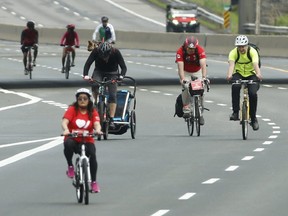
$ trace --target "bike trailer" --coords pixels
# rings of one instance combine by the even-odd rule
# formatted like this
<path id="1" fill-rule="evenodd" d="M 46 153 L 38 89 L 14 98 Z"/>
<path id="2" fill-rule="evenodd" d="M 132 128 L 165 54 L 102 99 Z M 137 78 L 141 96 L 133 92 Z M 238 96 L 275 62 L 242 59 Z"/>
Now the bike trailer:
<path id="1" fill-rule="evenodd" d="M 132 99 L 134 99 L 134 95 L 128 90 L 118 90 L 117 93 L 117 106 L 115 115 L 114 119 L 115 127 L 114 129 L 109 129 L 109 133 L 112 134 L 119 135 L 123 134 L 127 131 L 130 126 L 130 107 Z"/>

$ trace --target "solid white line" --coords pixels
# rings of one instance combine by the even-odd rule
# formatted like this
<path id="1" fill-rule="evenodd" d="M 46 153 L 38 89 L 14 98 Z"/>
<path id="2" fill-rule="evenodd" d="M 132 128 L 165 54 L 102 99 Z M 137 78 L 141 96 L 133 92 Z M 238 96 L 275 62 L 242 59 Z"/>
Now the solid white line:
<path id="1" fill-rule="evenodd" d="M 245 156 L 245 157 L 241 159 L 247 161 L 250 160 L 251 160 L 255 157 L 253 156 Z"/>
<path id="2" fill-rule="evenodd" d="M 206 181 L 202 182 L 202 184 L 212 184 L 220 180 L 220 178 L 212 178 Z"/>
<path id="3" fill-rule="evenodd" d="M 169 212 L 171 210 L 160 210 L 155 213 L 150 216 L 161 216 Z"/>
<path id="4" fill-rule="evenodd" d="M 234 171 L 240 167 L 238 166 L 231 166 L 226 169 L 224 170 L 227 171 Z"/>
<path id="5" fill-rule="evenodd" d="M 195 193 L 187 193 L 182 196 L 177 199 L 181 200 L 187 200 L 194 196 L 195 195 L 197 194 Z"/>
<path id="6" fill-rule="evenodd" d="M 107 2 L 115 6 L 116 7 L 117 7 L 133 15 L 143 19 L 147 21 L 151 22 L 164 27 L 167 26 L 163 23 L 161 23 L 157 21 L 151 19 L 143 16 L 139 14 L 135 13 L 135 12 L 123 7 L 123 6 L 120 5 L 110 0 L 104 0 Z"/>
<path id="7" fill-rule="evenodd" d="M 60 136 L 56 136 L 58 137 L 55 137 L 43 139 L 28 141 L 24 141 L 15 143 L 5 144 L 0 145 L 0 148 L 2 148 L 14 146 L 28 144 L 39 142 L 45 141 L 54 140 Z"/>
<path id="8" fill-rule="evenodd" d="M 59 138 L 36 148 L 22 152 L 6 159 L 0 161 L 0 167 L 2 167 L 10 164 L 25 158 L 37 153 L 43 151 L 47 150 L 56 146 L 63 143 L 63 139 L 64 138 L 60 137 Z"/>
<path id="9" fill-rule="evenodd" d="M 30 99 L 30 101 L 23 103 L 9 106 L 5 107 L 1 107 L 0 110 L 1 111 L 14 108 L 24 106 L 33 104 L 38 102 L 42 99 L 40 98 L 29 95 L 25 93 L 11 91 L 3 89 L 0 89 L 0 93 L 1 92 L 8 94 L 14 94 L 19 96 L 22 97 L 29 99 Z"/>

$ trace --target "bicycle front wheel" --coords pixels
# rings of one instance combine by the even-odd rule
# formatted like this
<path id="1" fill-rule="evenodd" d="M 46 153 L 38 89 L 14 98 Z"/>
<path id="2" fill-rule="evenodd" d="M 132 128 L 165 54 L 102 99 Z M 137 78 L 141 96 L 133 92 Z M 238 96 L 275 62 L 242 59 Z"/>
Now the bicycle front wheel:
<path id="1" fill-rule="evenodd" d="M 83 193 L 84 189 L 83 184 L 80 183 L 80 168 L 78 162 L 79 164 L 79 158 L 77 158 L 76 163 L 75 179 L 76 196 L 78 203 L 82 203 L 83 201 Z"/>
<path id="2" fill-rule="evenodd" d="M 89 176 L 88 172 L 89 172 L 88 168 L 88 164 L 87 160 L 83 160 L 82 162 L 83 180 L 83 184 L 84 200 L 86 205 L 89 204 L 89 181 L 88 174 Z"/>
<path id="3" fill-rule="evenodd" d="M 70 56 L 68 53 L 67 55 L 65 69 L 65 78 L 68 79 L 69 79 L 69 74 L 71 65 L 71 61 Z"/>
<path id="4" fill-rule="evenodd" d="M 201 113 L 199 104 L 199 100 L 198 97 L 195 97 L 194 104 L 195 113 L 193 114 L 195 114 L 194 117 L 196 119 L 194 119 L 197 135 L 198 136 L 200 136 L 200 117 Z"/>
<path id="5" fill-rule="evenodd" d="M 241 114 L 242 115 L 241 120 L 242 132 L 242 136 L 243 140 L 246 140 L 248 136 L 248 128 L 249 124 L 248 119 L 249 121 L 248 117 L 249 119 L 248 115 L 249 117 L 248 111 L 248 107 L 247 102 L 244 101 L 242 105 L 242 109 Z"/>

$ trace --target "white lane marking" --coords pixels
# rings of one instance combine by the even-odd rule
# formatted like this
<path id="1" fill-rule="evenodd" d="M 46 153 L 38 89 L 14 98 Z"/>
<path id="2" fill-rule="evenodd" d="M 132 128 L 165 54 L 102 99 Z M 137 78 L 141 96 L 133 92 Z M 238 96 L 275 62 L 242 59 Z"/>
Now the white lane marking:
<path id="1" fill-rule="evenodd" d="M 240 167 L 236 165 L 232 165 L 234 166 L 231 166 L 224 170 L 227 171 L 234 171 Z"/>
<path id="2" fill-rule="evenodd" d="M 169 212 L 171 210 L 160 210 L 155 213 L 150 216 L 161 216 Z"/>
<path id="3" fill-rule="evenodd" d="M 275 139 L 279 136 L 275 135 L 272 135 L 267 138 L 271 139 Z"/>
<path id="4" fill-rule="evenodd" d="M 251 160 L 255 157 L 253 156 L 245 156 L 245 157 L 240 160 L 242 160 L 246 161 Z"/>
<path id="5" fill-rule="evenodd" d="M 217 104 L 217 105 L 225 107 L 223 106 L 227 106 L 227 104 L 219 104 L 221 103 Z"/>
<path id="6" fill-rule="evenodd" d="M 270 122 L 269 121 L 268 125 L 276 125 L 276 123 Z"/>
<path id="7" fill-rule="evenodd" d="M 269 145 L 273 143 L 273 141 L 266 141 L 262 144 L 265 145 Z"/>
<path id="8" fill-rule="evenodd" d="M 0 161 L 0 167 L 2 167 L 18 161 L 25 158 L 37 153 L 43 151 L 50 149 L 58 145 L 63 143 L 63 137 L 58 137 L 58 138 L 50 142 L 36 148 L 22 152 L 6 159 Z"/>
<path id="9" fill-rule="evenodd" d="M 195 195 L 197 194 L 195 193 L 190 193 L 192 192 L 188 193 L 187 193 L 177 199 L 180 200 L 187 200 L 194 196 Z"/>
<path id="10" fill-rule="evenodd" d="M 0 148 L 10 147 L 13 146 L 22 145 L 34 143 L 39 142 L 45 141 L 54 140 L 59 137 L 51 137 L 53 138 L 39 139 L 40 140 L 25 141 L 14 143 L 6 144 L 2 144 L 1 143 Z"/>
<path id="11" fill-rule="evenodd" d="M 274 126 L 271 128 L 276 129 L 280 129 L 280 126 Z"/>
<path id="12" fill-rule="evenodd" d="M 282 132 L 280 131 L 273 131 L 273 134 L 280 134 Z"/>
<path id="13" fill-rule="evenodd" d="M 266 85 L 262 85 L 265 87 L 272 88 L 274 86 L 270 85 L 264 84 Z"/>
<path id="14" fill-rule="evenodd" d="M 272 120 L 264 118 L 262 120 L 267 122 Z"/>
<path id="15" fill-rule="evenodd" d="M 0 92 L 2 92 L 6 94 L 14 94 L 19 96 L 22 97 L 29 99 L 30 99 L 30 101 L 23 103 L 9 106 L 5 107 L 1 107 L 0 110 L 1 111 L 5 110 L 19 107 L 33 104 L 38 102 L 42 100 L 41 98 L 36 97 L 29 95 L 25 93 L 11 91 L 3 89 L 0 89 Z"/>
<path id="16" fill-rule="evenodd" d="M 120 5 L 110 0 L 104 0 L 107 2 L 115 6 L 115 7 L 119 7 L 118 8 L 123 10 L 133 15 L 145 20 L 156 24 L 164 27 L 167 26 L 163 23 L 161 23 L 152 19 L 146 17 L 136 13 L 135 12 L 123 7 L 123 6 Z"/>
<path id="17" fill-rule="evenodd" d="M 261 152 L 265 150 L 265 148 L 257 148 L 253 151 L 256 152 Z"/>
<path id="18" fill-rule="evenodd" d="M 288 88 L 282 87 L 278 87 L 279 90 L 286 90 Z"/>
<path id="19" fill-rule="evenodd" d="M 212 178 L 206 181 L 202 182 L 202 184 L 212 184 L 220 180 L 220 178 Z"/>
<path id="20" fill-rule="evenodd" d="M 152 90 L 151 93 L 156 93 L 156 94 L 160 93 L 160 91 Z"/>

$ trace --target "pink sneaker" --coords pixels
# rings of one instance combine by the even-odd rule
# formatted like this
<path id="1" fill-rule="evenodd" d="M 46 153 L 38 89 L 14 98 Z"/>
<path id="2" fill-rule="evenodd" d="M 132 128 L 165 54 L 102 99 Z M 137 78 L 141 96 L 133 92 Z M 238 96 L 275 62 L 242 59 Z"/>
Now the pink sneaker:
<path id="1" fill-rule="evenodd" d="M 100 192 L 100 188 L 97 182 L 95 181 L 93 182 L 91 182 L 91 189 L 92 193 L 99 193 Z"/>
<path id="2" fill-rule="evenodd" d="M 67 169 L 66 173 L 69 178 L 73 178 L 74 176 L 74 167 L 72 166 L 68 166 L 68 171 Z"/>

